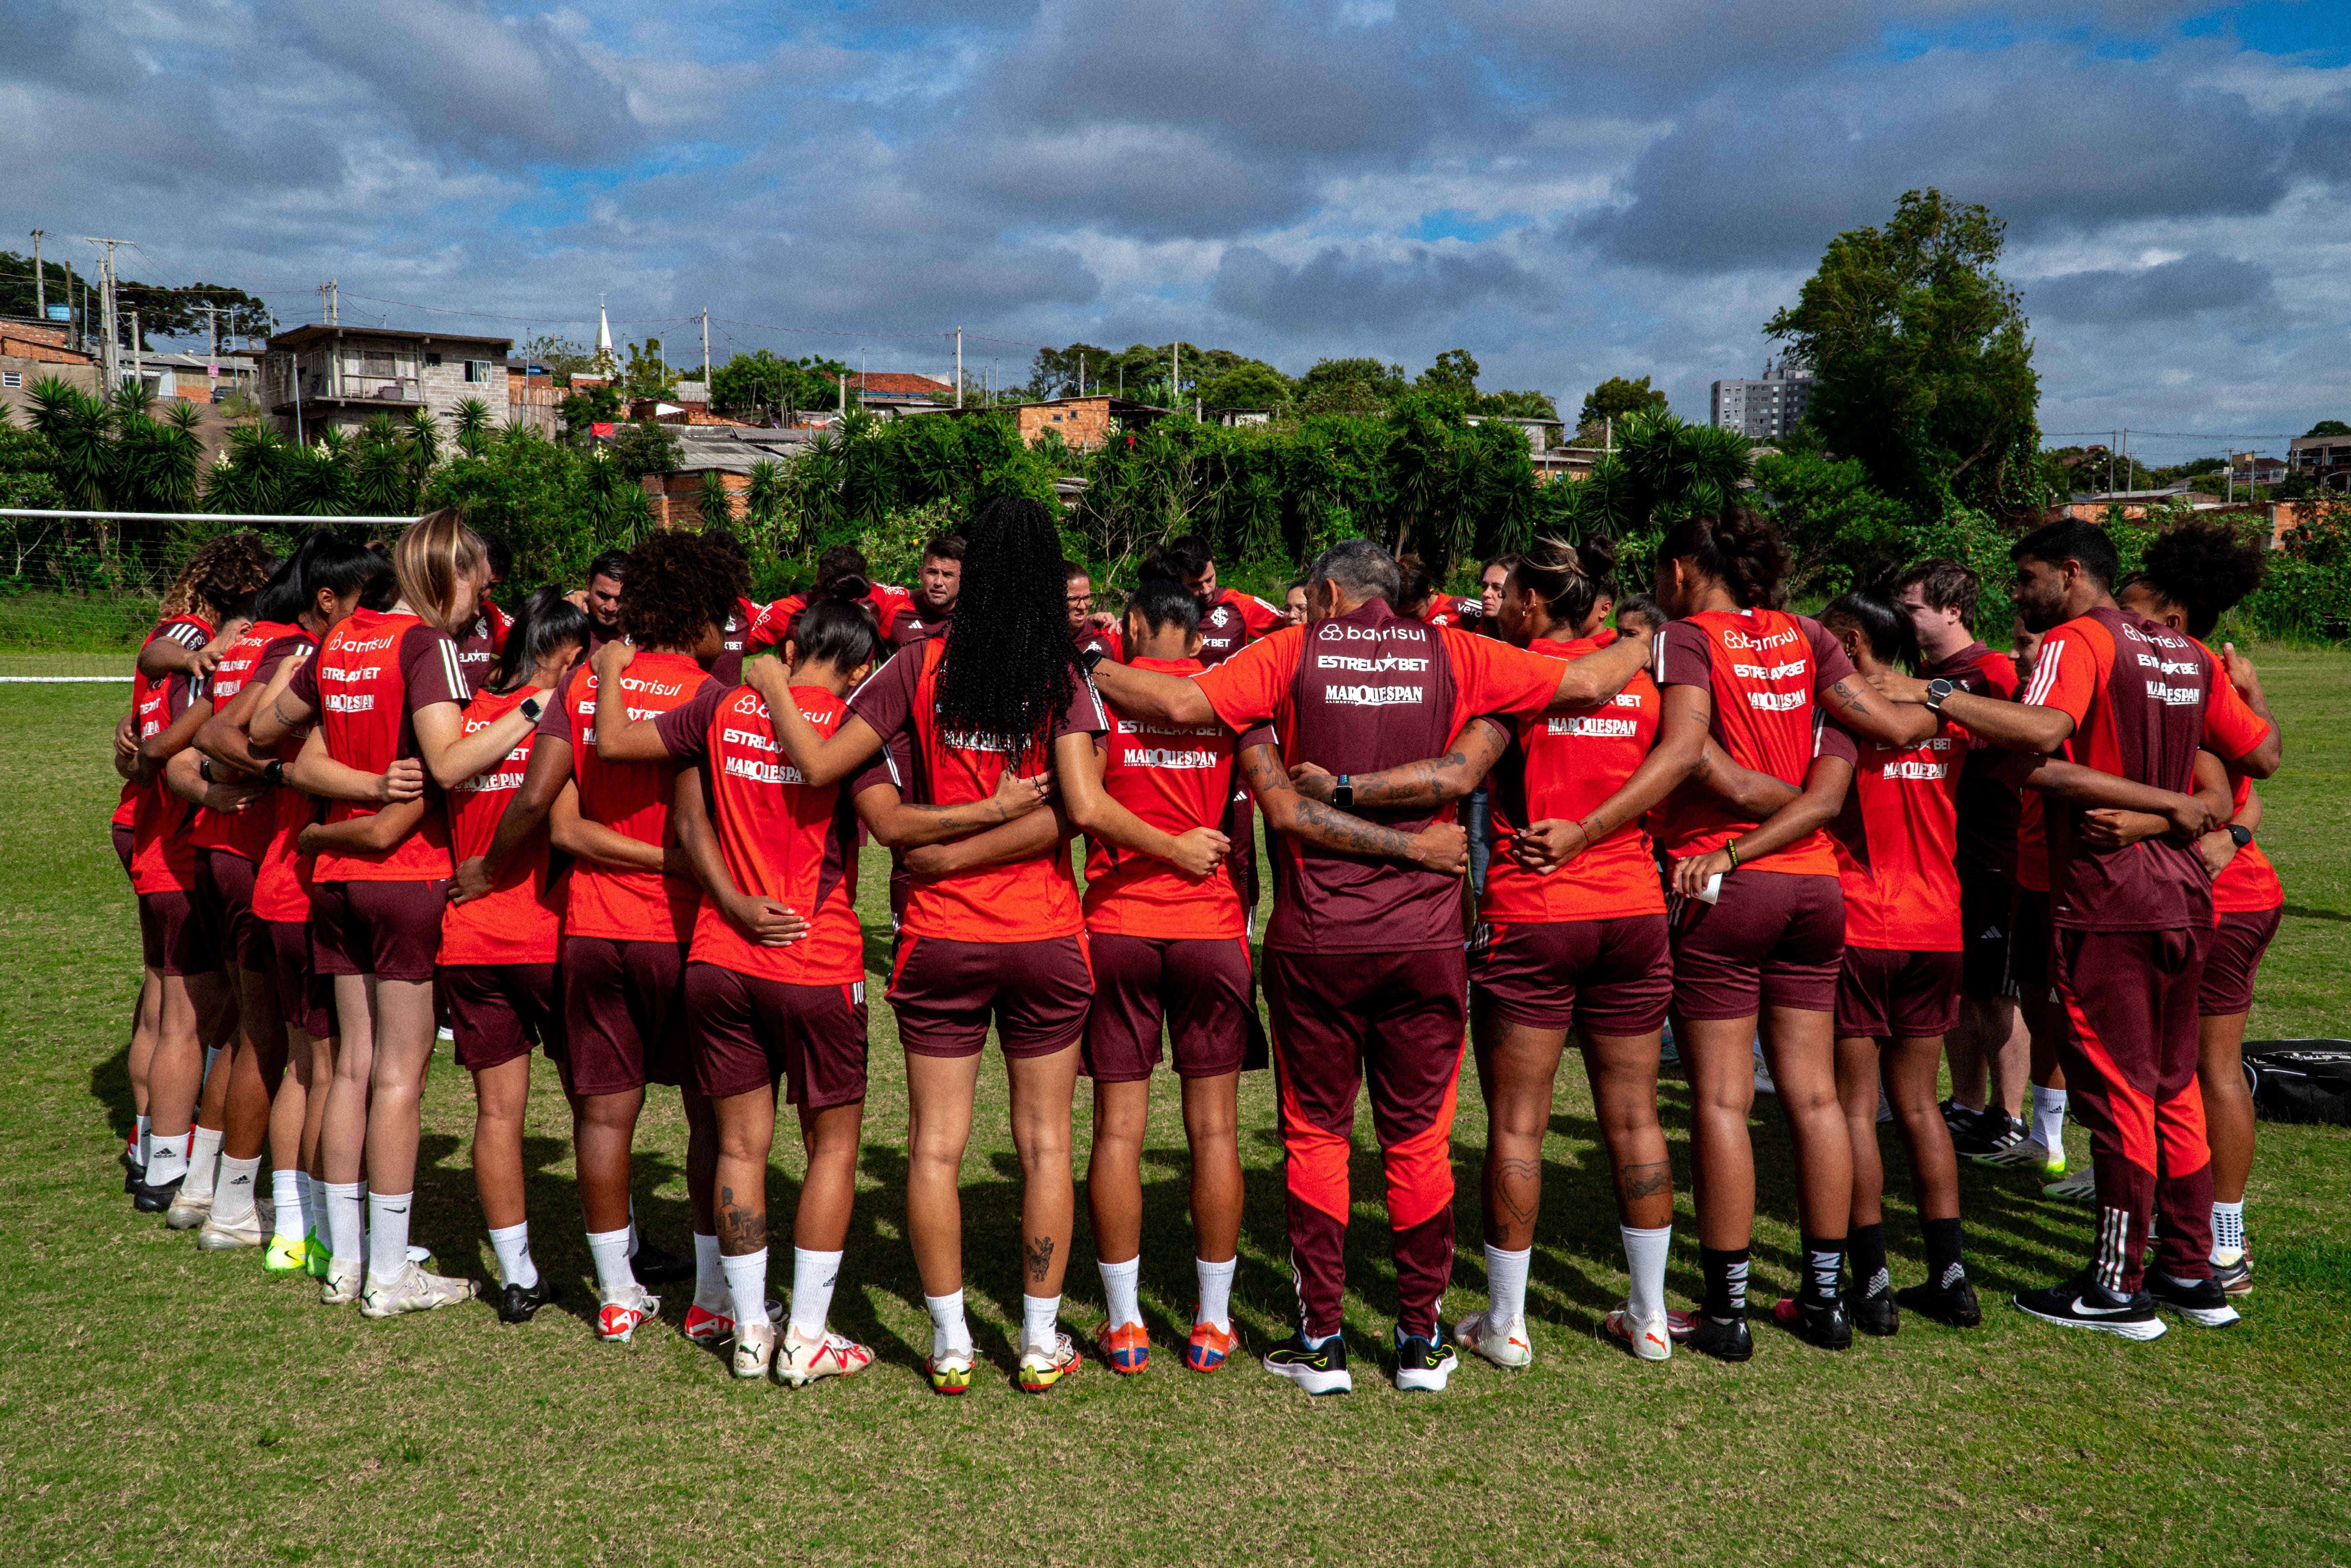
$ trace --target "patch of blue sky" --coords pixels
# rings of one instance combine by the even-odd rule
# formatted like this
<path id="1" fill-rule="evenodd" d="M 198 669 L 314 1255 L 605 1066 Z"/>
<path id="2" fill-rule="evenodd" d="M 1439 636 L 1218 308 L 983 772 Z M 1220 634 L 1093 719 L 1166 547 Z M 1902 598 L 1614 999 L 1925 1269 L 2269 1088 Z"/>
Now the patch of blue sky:
<path id="1" fill-rule="evenodd" d="M 1477 217 L 1462 210 L 1450 208 L 1424 213 L 1406 236 L 1424 241 L 1451 238 L 1477 245 L 1533 221 L 1530 214 L 1506 213 L 1485 218 Z"/>
<path id="2" fill-rule="evenodd" d="M 2261 0 L 2257 3 L 2220 8 L 2185 22 L 2181 31 L 2191 37 L 2231 33 L 2251 51 L 2273 55 L 2308 55 L 2321 65 L 2336 66 L 2351 62 L 2351 5 L 2342 0 L 2309 0 L 2290 4 L 2281 0 Z"/>

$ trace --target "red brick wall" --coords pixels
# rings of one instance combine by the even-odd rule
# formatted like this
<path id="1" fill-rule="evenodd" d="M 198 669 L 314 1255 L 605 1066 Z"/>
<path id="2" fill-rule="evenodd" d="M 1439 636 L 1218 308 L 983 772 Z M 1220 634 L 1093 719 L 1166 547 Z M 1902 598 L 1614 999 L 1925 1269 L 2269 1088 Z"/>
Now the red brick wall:
<path id="1" fill-rule="evenodd" d="M 1034 445 L 1047 431 L 1052 431 L 1071 447 L 1089 448 L 1102 445 L 1109 439 L 1111 422 L 1109 397 L 1069 400 L 1061 403 L 1024 405 L 1017 410 L 1020 434 L 1024 444 Z"/>

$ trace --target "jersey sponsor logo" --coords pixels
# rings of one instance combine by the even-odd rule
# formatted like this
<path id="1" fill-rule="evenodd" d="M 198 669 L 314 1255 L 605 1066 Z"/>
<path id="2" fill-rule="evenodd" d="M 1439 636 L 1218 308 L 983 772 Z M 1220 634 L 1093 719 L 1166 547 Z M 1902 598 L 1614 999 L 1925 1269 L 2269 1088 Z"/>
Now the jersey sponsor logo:
<path id="1" fill-rule="evenodd" d="M 1114 733 L 1121 735 L 1156 736 L 1176 737 L 1213 737 L 1226 733 L 1222 726 L 1184 727 L 1156 726 L 1122 716 L 1113 719 Z"/>
<path id="2" fill-rule="evenodd" d="M 1949 778 L 1949 764 L 1910 758 L 1899 758 L 1886 761 L 1882 768 L 1882 778 L 1896 780 L 1939 780 Z"/>
<path id="3" fill-rule="evenodd" d="M 1772 681 L 1778 681 L 1803 674 L 1808 667 L 1806 661 L 1800 659 L 1792 663 L 1769 666 L 1737 664 L 1732 664 L 1732 674 L 1741 678 Z"/>
<path id="4" fill-rule="evenodd" d="M 2184 706 L 2199 705 L 2203 700 L 2203 691 L 2200 686 L 2188 687 L 2173 686 L 2159 681 L 2150 680 L 2145 683 L 2147 695 L 2168 706 Z"/>
<path id="5" fill-rule="evenodd" d="M 321 693 L 322 706 L 326 711 L 345 714 L 356 714 L 372 711 L 376 705 L 376 695 L 371 693 Z"/>
<path id="6" fill-rule="evenodd" d="M 1392 654 L 1383 654 L 1377 657 L 1322 653 L 1318 655 L 1316 668 L 1362 674 L 1412 673 L 1426 672 L 1432 661 L 1426 657 Z"/>
<path id="7" fill-rule="evenodd" d="M 1324 622 L 1319 626 L 1318 640 L 1327 642 L 1394 640 L 1425 644 L 1430 636 L 1426 627 L 1393 622 L 1385 626 L 1373 627 L 1358 626 L 1338 622 Z"/>
<path id="8" fill-rule="evenodd" d="M 632 677 L 623 674 L 620 684 L 624 691 L 660 696 L 674 696 L 683 694 L 683 684 L 664 683 L 648 678 Z"/>
<path id="9" fill-rule="evenodd" d="M 2145 653 L 2138 653 L 2135 655 L 2138 666 L 2153 671 L 2163 676 L 2184 674 L 2200 674 L 2202 666 L 2195 660 L 2170 660 Z"/>
<path id="10" fill-rule="evenodd" d="M 358 653 L 387 650 L 393 646 L 398 638 L 398 632 L 363 641 L 353 639 L 340 643 L 335 651 L 339 653 Z"/>
<path id="11" fill-rule="evenodd" d="M 1547 720 L 1547 732 L 1550 736 L 1591 738 L 1630 738 L 1637 736 L 1639 720 L 1608 716 L 1583 716 L 1574 717 L 1554 716 Z"/>
<path id="12" fill-rule="evenodd" d="M 722 729 L 722 740 L 728 745 L 746 747 L 771 754 L 778 752 L 779 747 L 771 739 L 755 731 L 729 727 Z"/>
<path id="13" fill-rule="evenodd" d="M 1747 633 L 1732 629 L 1723 631 L 1720 635 L 1721 643 L 1728 649 L 1736 650 L 1743 649 L 1762 653 L 1776 647 L 1793 643 L 1799 640 L 1801 633 L 1799 629 L 1792 627 L 1783 632 L 1766 636 Z"/>
<path id="14" fill-rule="evenodd" d="M 1120 758 L 1123 766 L 1156 768 L 1206 770 L 1220 766 L 1223 759 L 1217 752 L 1211 750 L 1148 747 L 1132 748 Z"/>
<path id="15" fill-rule="evenodd" d="M 474 794 L 510 791 L 519 789 L 525 777 L 523 769 L 506 768 L 480 774 L 454 787 L 456 792 Z M 519 748 L 517 754 L 510 755 L 508 760 L 520 760 Z"/>
<path id="16" fill-rule="evenodd" d="M 1745 695 L 1751 706 L 1768 712 L 1790 712 L 1803 706 L 1810 699 L 1810 692 L 1802 690 L 1783 693 L 1767 692 L 1750 692 Z"/>
<path id="17" fill-rule="evenodd" d="M 348 683 L 372 681 L 382 672 L 374 666 L 367 666 L 357 669 L 349 669 L 333 665 L 322 665 L 316 673 L 319 680 Z"/>
<path id="18" fill-rule="evenodd" d="M 730 757 L 724 759 L 723 772 L 727 776 L 769 785 L 798 785 L 804 782 L 803 776 L 791 765 L 766 762 L 757 758 Z"/>
<path id="19" fill-rule="evenodd" d="M 1324 686 L 1324 701 L 1338 706 L 1374 706 L 1416 705 L 1422 702 L 1426 688 L 1421 686 L 1354 685 L 1333 685 Z"/>
<path id="20" fill-rule="evenodd" d="M 940 743 L 946 749 L 1010 755 L 1013 749 L 997 737 L 977 733 L 949 730 L 941 733 Z"/>

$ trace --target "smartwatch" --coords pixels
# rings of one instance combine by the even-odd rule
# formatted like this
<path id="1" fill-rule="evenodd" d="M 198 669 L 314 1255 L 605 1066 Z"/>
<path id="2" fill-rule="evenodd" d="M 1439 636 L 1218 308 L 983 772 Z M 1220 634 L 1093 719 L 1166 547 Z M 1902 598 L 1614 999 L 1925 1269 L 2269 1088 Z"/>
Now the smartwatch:
<path id="1" fill-rule="evenodd" d="M 1351 776 L 1343 774 L 1338 776 L 1333 789 L 1332 804 L 1342 810 L 1351 810 L 1353 804 L 1353 791 Z"/>
<path id="2" fill-rule="evenodd" d="M 537 695 L 529 695 L 525 697 L 517 706 L 517 710 L 529 721 L 535 724 L 539 720 L 544 711 L 544 705 Z"/>
<path id="3" fill-rule="evenodd" d="M 2232 822 L 2226 825 L 2226 831 L 2238 849 L 2241 850 L 2251 844 L 2254 836 L 2252 830 L 2240 823 Z"/>
<path id="4" fill-rule="evenodd" d="M 1095 669 L 1108 655 L 1105 649 L 1097 646 L 1085 648 L 1079 653 L 1080 661 L 1090 676 Z"/>
<path id="5" fill-rule="evenodd" d="M 1927 683 L 1927 695 L 1925 706 L 1931 710 L 1938 712 L 1944 700 L 1957 689 L 1952 682 L 1946 678 L 1938 677 Z"/>
<path id="6" fill-rule="evenodd" d="M 267 763 L 263 770 L 262 777 L 265 782 L 273 787 L 282 787 L 285 783 L 285 764 L 282 759 L 273 759 Z"/>
<path id="7" fill-rule="evenodd" d="M 208 756 L 200 760 L 199 766 L 200 777 L 207 784 L 214 781 L 211 760 Z"/>

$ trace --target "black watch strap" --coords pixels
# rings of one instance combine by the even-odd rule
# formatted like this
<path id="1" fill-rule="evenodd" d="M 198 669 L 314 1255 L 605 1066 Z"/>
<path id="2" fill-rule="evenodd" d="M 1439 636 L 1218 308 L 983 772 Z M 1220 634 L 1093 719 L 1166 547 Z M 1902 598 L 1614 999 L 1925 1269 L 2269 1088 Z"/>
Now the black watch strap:
<path id="1" fill-rule="evenodd" d="M 2240 823 L 2231 822 L 2226 827 L 2227 831 L 2238 848 L 2242 849 L 2250 845 L 2254 836 L 2252 829 Z"/>
<path id="2" fill-rule="evenodd" d="M 1353 788 L 1351 775 L 1341 774 L 1337 777 L 1333 790 L 1333 804 L 1343 810 L 1352 809 L 1353 802 Z"/>
<path id="3" fill-rule="evenodd" d="M 1099 647 L 1088 647 L 1081 652 L 1080 658 L 1084 668 L 1090 675 L 1102 661 L 1108 656 L 1105 649 Z"/>
<path id="4" fill-rule="evenodd" d="M 273 758 L 265 767 L 262 776 L 265 781 L 273 787 L 281 786 L 285 783 L 285 764 L 283 760 Z"/>

